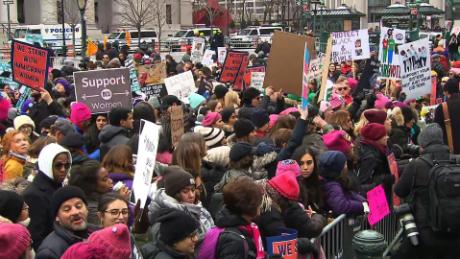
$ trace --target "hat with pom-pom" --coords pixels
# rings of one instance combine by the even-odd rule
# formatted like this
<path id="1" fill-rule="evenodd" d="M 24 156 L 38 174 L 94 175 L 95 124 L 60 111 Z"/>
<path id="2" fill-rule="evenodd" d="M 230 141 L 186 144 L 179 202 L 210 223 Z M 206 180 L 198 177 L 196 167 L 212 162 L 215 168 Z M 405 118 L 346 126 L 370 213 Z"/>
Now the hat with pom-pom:
<path id="1" fill-rule="evenodd" d="M 117 224 L 92 233 L 88 238 L 88 242 L 95 244 L 95 245 L 104 249 L 108 258 L 130 258 L 131 254 L 131 249 L 130 232 L 128 228 L 125 224 Z"/>

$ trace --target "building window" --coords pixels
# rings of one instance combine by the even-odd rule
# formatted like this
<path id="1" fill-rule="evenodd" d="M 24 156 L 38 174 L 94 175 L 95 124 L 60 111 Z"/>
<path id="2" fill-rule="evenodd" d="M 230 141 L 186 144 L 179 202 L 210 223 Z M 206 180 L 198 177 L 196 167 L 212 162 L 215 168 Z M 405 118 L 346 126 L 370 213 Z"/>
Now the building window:
<path id="1" fill-rule="evenodd" d="M 170 4 L 167 4 L 166 7 L 166 23 L 168 24 L 172 24 L 172 11 L 171 7 L 172 8 Z"/>

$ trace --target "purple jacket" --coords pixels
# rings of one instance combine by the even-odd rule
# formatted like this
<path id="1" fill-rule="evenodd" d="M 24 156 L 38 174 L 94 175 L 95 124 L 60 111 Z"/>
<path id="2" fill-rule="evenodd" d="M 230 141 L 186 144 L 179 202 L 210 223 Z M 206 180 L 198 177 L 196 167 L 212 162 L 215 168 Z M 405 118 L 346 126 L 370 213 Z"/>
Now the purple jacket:
<path id="1" fill-rule="evenodd" d="M 340 214 L 353 215 L 360 215 L 364 213 L 364 208 L 362 203 L 365 201 L 365 198 L 355 192 L 351 191 L 347 191 L 343 189 L 339 182 L 331 180 L 324 180 L 323 188 L 326 198 L 326 206 L 328 210 L 332 210 L 334 216 L 339 216 Z"/>
<path id="2" fill-rule="evenodd" d="M 129 190 L 132 190 L 133 178 L 129 177 L 127 174 L 121 173 L 116 173 L 113 172 L 109 173 L 109 177 L 112 179 L 114 186 L 118 181 L 122 181 Z"/>

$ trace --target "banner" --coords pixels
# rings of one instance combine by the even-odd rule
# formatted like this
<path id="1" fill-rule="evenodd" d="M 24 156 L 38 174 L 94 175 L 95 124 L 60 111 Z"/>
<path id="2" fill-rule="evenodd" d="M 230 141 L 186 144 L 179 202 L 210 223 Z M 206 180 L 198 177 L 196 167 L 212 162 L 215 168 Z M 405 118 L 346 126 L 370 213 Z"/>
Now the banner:
<path id="1" fill-rule="evenodd" d="M 213 65 L 214 63 L 213 59 L 213 55 L 215 55 L 215 51 L 207 49 L 208 50 L 205 50 L 203 57 L 201 61 L 201 63 L 205 66 L 209 67 Z"/>
<path id="2" fill-rule="evenodd" d="M 340 63 L 353 60 L 357 60 L 368 59 L 370 56 L 369 39 L 368 30 L 363 28 L 363 30 L 359 30 L 343 32 L 331 32 L 332 42 L 332 62 L 341 64 Z"/>
<path id="3" fill-rule="evenodd" d="M 393 79 L 401 79 L 401 69 L 399 57 L 396 53 L 396 48 L 398 44 L 403 44 L 405 41 L 405 31 L 386 27 L 382 27 L 380 36 L 379 47 L 380 74 L 382 78 Z"/>
<path id="4" fill-rule="evenodd" d="M 407 100 L 417 98 L 431 93 L 431 70 L 430 49 L 429 40 L 426 38 L 401 45 L 398 47 L 401 64 L 402 91 L 407 95 Z"/>
<path id="5" fill-rule="evenodd" d="M 204 38 L 194 37 L 193 40 L 191 54 L 191 61 L 195 63 L 197 62 L 201 62 L 205 48 L 205 40 Z"/>
<path id="6" fill-rule="evenodd" d="M 171 77 L 165 79 L 165 83 L 167 91 L 169 95 L 174 95 L 180 99 L 183 102 L 187 104 L 189 103 L 188 98 L 188 96 L 192 93 L 197 91 L 197 88 L 196 88 L 194 79 L 191 71 L 187 71 Z"/>
<path id="7" fill-rule="evenodd" d="M 184 124 L 183 109 L 181 105 L 177 105 L 179 106 L 172 106 L 171 109 L 170 117 L 171 133 L 172 142 L 174 146 L 175 147 L 184 133 Z"/>
<path id="8" fill-rule="evenodd" d="M 141 92 L 145 94 L 147 98 L 146 97 L 147 100 L 151 98 L 152 97 L 156 97 L 159 99 L 167 95 L 168 93 L 164 84 L 158 84 L 154 85 L 147 85 L 141 88 L 140 87 Z"/>
<path id="9" fill-rule="evenodd" d="M 250 86 L 260 90 L 261 91 L 263 91 L 263 83 L 265 75 L 265 72 L 253 72 L 252 71 L 251 76 Z"/>
<path id="10" fill-rule="evenodd" d="M 368 216 L 368 220 L 370 225 L 372 226 L 379 222 L 380 221 L 390 213 L 389 206 L 386 197 L 385 192 L 382 186 L 383 185 L 378 185 L 378 186 L 374 188 L 367 192 L 367 199 L 369 207 L 370 212 Z"/>
<path id="11" fill-rule="evenodd" d="M 152 84 L 163 84 L 164 80 L 167 76 L 166 69 L 166 63 L 164 62 L 160 62 L 162 63 L 158 63 L 145 65 L 138 66 L 138 72 L 139 82 L 141 86 Z"/>
<path id="12" fill-rule="evenodd" d="M 278 236 L 270 237 L 266 237 L 266 244 L 267 252 L 269 256 L 273 256 L 277 255 L 282 257 L 284 259 L 298 259 L 297 246 L 297 231 L 294 229 L 285 229 L 281 229 L 282 234 Z"/>
<path id="13" fill-rule="evenodd" d="M 50 64 L 49 50 L 26 43 L 13 40 L 12 43 L 12 70 L 13 80 L 18 83 L 32 88 L 38 90 L 42 89 L 46 86 L 48 79 L 48 68 Z"/>
<path id="14" fill-rule="evenodd" d="M 142 129 L 139 136 L 137 159 L 134 176 L 132 188 L 134 193 L 135 201 L 140 200 L 140 205 L 143 209 L 147 200 L 154 171 L 158 144 L 160 132 L 161 127 L 151 122 L 145 120 L 141 120 Z"/>
<path id="15" fill-rule="evenodd" d="M 106 113 L 115 107 L 121 107 L 132 108 L 132 103 L 131 101 L 132 97 L 129 76 L 129 68 L 117 68 L 115 69 L 109 69 L 88 71 L 74 72 L 74 78 L 76 97 L 77 102 L 83 102 L 91 109 L 92 113 Z"/>
<path id="16" fill-rule="evenodd" d="M 219 80 L 220 82 L 225 83 L 229 83 L 233 84 L 235 81 L 237 77 L 240 70 L 240 67 L 242 63 L 245 56 L 249 56 L 247 52 L 245 52 L 229 51 L 224 62 Z"/>
<path id="17" fill-rule="evenodd" d="M 227 51 L 226 47 L 218 47 L 218 63 L 222 64 L 225 62 L 226 54 L 227 56 Z"/>

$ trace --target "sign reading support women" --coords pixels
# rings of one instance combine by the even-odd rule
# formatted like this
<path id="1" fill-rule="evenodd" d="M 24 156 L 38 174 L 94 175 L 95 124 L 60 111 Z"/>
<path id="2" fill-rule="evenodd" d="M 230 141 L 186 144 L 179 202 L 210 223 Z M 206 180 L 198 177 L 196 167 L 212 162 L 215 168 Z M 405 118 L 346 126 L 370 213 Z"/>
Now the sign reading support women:
<path id="1" fill-rule="evenodd" d="M 397 29 L 382 27 L 380 36 L 379 49 L 380 72 L 382 78 L 397 79 L 401 79 L 401 69 L 399 60 L 399 56 L 395 53 L 396 46 L 405 42 L 405 31 Z"/>
<path id="2" fill-rule="evenodd" d="M 347 61 L 367 59 L 370 58 L 369 37 L 367 29 L 352 31 L 344 32 L 332 32 L 331 35 L 333 39 L 332 44 L 332 61 L 339 63 Z"/>

